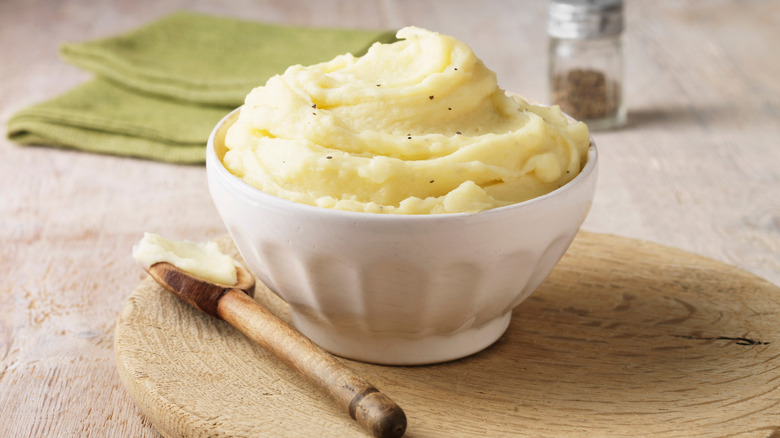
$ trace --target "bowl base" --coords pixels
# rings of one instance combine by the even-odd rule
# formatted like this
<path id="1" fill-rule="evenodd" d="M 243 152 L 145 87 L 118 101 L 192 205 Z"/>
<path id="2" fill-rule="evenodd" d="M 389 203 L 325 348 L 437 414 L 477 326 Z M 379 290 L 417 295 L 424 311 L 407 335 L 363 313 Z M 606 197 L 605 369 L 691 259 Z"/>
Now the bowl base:
<path id="1" fill-rule="evenodd" d="M 347 329 L 342 329 L 307 318 L 291 309 L 291 319 L 294 326 L 311 340 L 327 351 L 338 356 L 358 361 L 383 365 L 421 365 L 438 363 L 462 358 L 483 350 L 498 340 L 508 328 L 511 319 L 512 311 L 508 312 L 478 327 L 460 330 L 450 334 L 413 337 L 379 333 L 373 333 Z"/>

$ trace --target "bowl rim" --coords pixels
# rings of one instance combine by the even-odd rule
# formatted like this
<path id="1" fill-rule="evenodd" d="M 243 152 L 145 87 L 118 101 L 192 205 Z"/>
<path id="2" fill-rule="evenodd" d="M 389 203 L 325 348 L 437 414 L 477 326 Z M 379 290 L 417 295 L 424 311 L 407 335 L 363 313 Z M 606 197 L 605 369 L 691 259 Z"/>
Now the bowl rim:
<path id="1" fill-rule="evenodd" d="M 573 190 L 585 180 L 597 171 L 598 152 L 595 141 L 589 136 L 590 142 L 585 165 L 574 178 L 562 186 L 550 192 L 525 201 L 472 213 L 466 212 L 449 213 L 405 214 L 361 212 L 322 207 L 289 200 L 272 195 L 251 185 L 229 172 L 217 155 L 214 145 L 215 139 L 217 134 L 224 124 L 241 110 L 243 105 L 232 110 L 221 119 L 212 130 L 207 141 L 206 160 L 207 174 L 211 174 L 210 169 L 214 170 L 218 176 L 237 189 L 242 195 L 259 204 L 274 203 L 286 209 L 300 209 L 304 212 L 335 217 L 341 216 L 346 219 L 354 220 L 395 221 L 425 221 L 434 220 L 482 217 L 504 213 L 509 210 L 520 210 L 545 201 L 551 198 L 556 198 L 569 191 Z"/>

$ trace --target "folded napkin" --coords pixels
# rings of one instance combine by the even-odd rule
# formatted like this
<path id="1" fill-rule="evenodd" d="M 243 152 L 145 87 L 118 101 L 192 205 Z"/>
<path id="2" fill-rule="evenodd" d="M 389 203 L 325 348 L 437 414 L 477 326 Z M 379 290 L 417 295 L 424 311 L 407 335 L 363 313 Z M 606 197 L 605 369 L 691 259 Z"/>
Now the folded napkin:
<path id="1" fill-rule="evenodd" d="M 178 12 L 123 35 L 75 44 L 63 44 L 60 55 L 68 62 L 95 74 L 96 78 L 50 100 L 19 111 L 8 120 L 7 137 L 20 144 L 38 144 L 74 148 L 86 151 L 138 157 L 178 163 L 200 163 L 204 161 L 206 140 L 214 125 L 232 109 L 240 105 L 249 91 L 294 64 L 306 65 L 325 61 L 344 53 L 362 54 L 375 42 L 389 42 L 395 39 L 393 32 L 282 26 L 183 12 Z"/>

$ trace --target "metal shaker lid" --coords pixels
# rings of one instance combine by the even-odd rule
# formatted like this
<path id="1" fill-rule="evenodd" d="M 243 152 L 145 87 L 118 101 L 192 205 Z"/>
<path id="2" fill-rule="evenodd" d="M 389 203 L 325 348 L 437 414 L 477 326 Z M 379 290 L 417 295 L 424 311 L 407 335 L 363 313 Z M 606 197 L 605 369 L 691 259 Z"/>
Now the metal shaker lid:
<path id="1" fill-rule="evenodd" d="M 621 33 L 624 27 L 623 16 L 623 0 L 551 0 L 548 12 L 547 32 L 552 37 L 568 39 L 585 39 L 611 36 Z"/>

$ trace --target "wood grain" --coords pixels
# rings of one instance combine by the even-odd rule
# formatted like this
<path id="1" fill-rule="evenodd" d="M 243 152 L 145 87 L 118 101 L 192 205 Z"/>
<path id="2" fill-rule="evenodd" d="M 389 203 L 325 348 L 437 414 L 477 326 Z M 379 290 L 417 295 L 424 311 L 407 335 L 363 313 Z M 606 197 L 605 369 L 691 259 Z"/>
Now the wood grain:
<path id="1" fill-rule="evenodd" d="M 144 275 L 133 262 L 129 251 L 146 230 L 175 238 L 203 241 L 226 233 L 209 197 L 202 166 L 177 166 L 39 147 L 19 147 L 0 137 L 0 336 L 0 436 L 159 437 L 127 394 L 116 371 L 113 348 L 114 326 L 127 298 Z M 620 131 L 595 133 L 601 164 L 597 195 L 584 229 L 639 238 L 692 251 L 780 284 L 780 123 L 780 11 L 775 0 L 661 0 L 627 2 L 626 56 L 629 127 Z M 533 0 L 501 0 L 474 2 L 391 0 L 254 1 L 170 0 L 166 1 L 2 0 L 0 4 L 0 119 L 4 123 L 16 110 L 62 93 L 90 76 L 64 63 L 57 55 L 58 44 L 112 35 L 181 9 L 288 24 L 381 28 L 412 24 L 455 35 L 470 44 L 506 89 L 546 102 L 544 2 Z M 699 341 L 674 338 L 691 348 L 674 350 L 680 357 L 669 365 L 674 372 L 686 354 L 716 347 L 747 356 L 752 349 L 773 347 L 735 345 L 738 341 L 719 340 Z M 567 369 L 561 348 L 580 345 L 559 340 L 546 350 L 532 343 L 522 344 L 531 357 L 557 359 L 552 369 L 587 378 L 581 368 Z M 420 375 L 419 380 L 443 388 L 448 384 L 490 400 L 491 386 L 476 388 L 468 378 L 437 383 L 429 380 L 448 373 L 440 370 L 436 376 Z M 652 377 L 660 364 L 633 364 L 639 378 Z M 517 426 L 538 412 L 519 399 Z M 669 295 L 653 304 L 684 312 L 685 307 Z M 462 431 L 489 433 L 497 426 L 487 421 Z M 547 318 L 587 318 L 561 309 Z M 747 388 L 758 388 L 759 374 L 741 379 Z M 474 403 L 460 395 L 451 401 L 460 410 Z M 756 416 L 777 420 L 778 408 L 769 408 Z M 725 402 L 710 409 L 713 416 L 730 412 Z M 633 404 L 620 401 L 602 405 L 614 411 Z M 383 388 L 394 385 L 394 375 L 374 384 Z M 761 422 L 752 435 L 770 436 Z M 515 405 L 496 408 L 505 418 Z M 702 305 L 691 318 L 700 318 L 709 307 Z M 653 339 L 639 338 L 645 348 L 653 348 Z M 520 360 L 510 368 L 521 374 L 524 364 Z M 531 396 L 541 394 L 542 388 L 532 385 Z M 626 337 L 632 324 L 615 333 Z M 742 299 L 737 299 L 726 308 L 742 306 Z M 270 390 L 266 398 L 284 398 Z M 724 332 L 716 336 L 751 336 Z"/>
<path id="2" fill-rule="evenodd" d="M 527 436 L 542 437 L 613 436 L 764 437 L 780 432 L 777 415 L 780 398 L 780 325 L 780 288 L 747 273 L 704 257 L 652 243 L 583 231 L 543 286 L 515 310 L 509 330 L 493 347 L 465 359 L 433 366 L 387 367 L 342 360 L 371 380 L 405 407 L 409 420 L 407 437 L 461 436 Z M 117 366 L 131 396 L 165 436 L 346 436 L 363 436 L 362 431 L 280 362 L 227 325 L 207 317 L 181 303 L 150 280 L 144 280 L 130 296 L 120 316 L 116 331 Z M 278 301 L 266 288 L 258 287 L 256 297 L 265 303 Z"/>
<path id="3" fill-rule="evenodd" d="M 289 321 L 283 321 L 263 306 L 257 304 L 250 296 L 234 289 L 229 291 L 218 301 L 218 315 L 309 383 L 307 390 L 318 390 L 335 401 L 337 407 L 363 427 L 373 436 L 380 438 L 396 438 L 403 435 L 407 425 L 407 419 L 402 409 L 389 397 L 334 357 L 326 352 L 291 326 Z"/>

